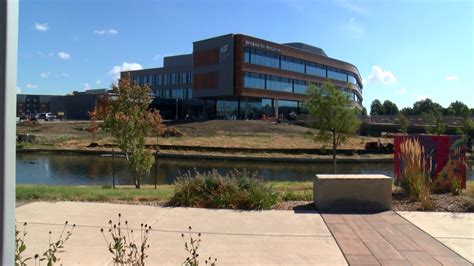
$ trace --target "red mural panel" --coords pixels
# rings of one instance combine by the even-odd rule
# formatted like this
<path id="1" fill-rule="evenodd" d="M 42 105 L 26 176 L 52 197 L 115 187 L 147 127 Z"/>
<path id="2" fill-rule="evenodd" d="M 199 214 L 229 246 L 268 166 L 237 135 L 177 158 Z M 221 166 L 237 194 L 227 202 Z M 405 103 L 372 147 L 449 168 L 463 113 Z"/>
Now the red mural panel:
<path id="1" fill-rule="evenodd" d="M 430 160 L 431 169 L 426 169 L 430 175 L 434 187 L 445 189 L 449 189 L 452 179 L 456 178 L 461 181 L 462 188 L 466 188 L 466 175 L 467 171 L 466 156 L 466 152 L 467 144 L 465 138 L 461 136 L 433 136 L 429 135 L 411 136 L 404 136 L 400 135 L 395 137 L 394 142 L 394 174 L 398 179 L 403 166 L 400 160 L 400 145 L 406 140 L 416 138 L 424 149 L 424 157 Z"/>

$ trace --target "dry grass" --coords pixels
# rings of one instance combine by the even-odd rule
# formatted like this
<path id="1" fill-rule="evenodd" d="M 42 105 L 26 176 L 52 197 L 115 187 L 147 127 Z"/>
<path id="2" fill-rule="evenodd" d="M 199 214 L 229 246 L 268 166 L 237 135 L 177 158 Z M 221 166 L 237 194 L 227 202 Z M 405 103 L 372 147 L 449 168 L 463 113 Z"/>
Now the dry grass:
<path id="1" fill-rule="evenodd" d="M 222 147 L 253 148 L 277 148 L 286 149 L 309 148 L 323 148 L 323 143 L 316 143 L 310 138 L 308 138 L 306 133 L 315 131 L 312 129 L 296 125 L 282 124 L 274 124 L 262 121 L 228 121 L 215 120 L 211 121 L 190 123 L 173 126 L 185 134 L 181 137 L 163 138 L 159 138 L 159 143 L 165 145 L 176 145 L 199 146 Z M 34 126 L 18 124 L 17 129 L 17 133 L 28 133 L 38 135 L 38 146 L 50 146 L 66 148 L 78 148 L 85 147 L 92 142 L 96 142 L 102 144 L 112 143 L 112 138 L 107 134 L 103 132 L 99 132 L 95 136 L 86 130 L 88 126 L 88 122 L 80 122 L 56 123 L 41 123 Z M 342 149 L 364 149 L 366 142 L 379 141 L 385 143 L 393 141 L 390 139 L 356 136 L 349 139 L 346 143 L 341 146 Z M 148 144 L 156 144 L 157 139 L 154 137 L 150 137 L 146 140 Z"/>
<path id="2" fill-rule="evenodd" d="M 427 160 L 424 155 L 424 148 L 417 139 L 407 139 L 402 143 L 400 145 L 400 151 L 399 156 L 402 167 L 399 179 L 399 183 L 408 193 L 421 202 L 423 209 L 428 210 L 432 208 L 432 204 L 430 192 L 431 187 L 430 180 L 431 182 L 430 176 L 426 169 L 430 169 L 429 164 L 430 160 Z"/>

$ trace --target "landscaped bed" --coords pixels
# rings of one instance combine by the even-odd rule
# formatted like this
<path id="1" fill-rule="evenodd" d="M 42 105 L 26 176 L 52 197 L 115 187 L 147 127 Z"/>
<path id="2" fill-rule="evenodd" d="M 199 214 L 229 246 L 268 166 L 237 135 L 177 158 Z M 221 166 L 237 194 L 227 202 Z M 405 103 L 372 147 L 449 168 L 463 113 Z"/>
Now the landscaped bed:
<path id="1" fill-rule="evenodd" d="M 40 201 L 91 201 L 136 204 L 158 205 L 163 206 L 167 204 L 173 195 L 174 185 L 159 185 L 156 190 L 151 186 L 145 186 L 140 189 L 136 189 L 129 186 L 120 186 L 115 189 L 96 186 L 52 186 L 30 185 L 17 185 L 16 194 L 16 198 L 18 202 Z M 272 209 L 285 210 L 315 210 L 314 204 L 312 200 L 312 182 L 303 182 L 277 181 L 268 183 L 279 195 L 277 203 L 272 206 Z M 450 193 L 440 194 L 431 194 L 434 207 L 431 211 L 448 212 L 474 212 L 474 181 L 467 181 L 467 190 L 463 190 L 461 194 L 455 196 Z M 421 204 L 407 195 L 395 190 L 393 193 L 393 209 L 399 211 L 422 211 Z"/>

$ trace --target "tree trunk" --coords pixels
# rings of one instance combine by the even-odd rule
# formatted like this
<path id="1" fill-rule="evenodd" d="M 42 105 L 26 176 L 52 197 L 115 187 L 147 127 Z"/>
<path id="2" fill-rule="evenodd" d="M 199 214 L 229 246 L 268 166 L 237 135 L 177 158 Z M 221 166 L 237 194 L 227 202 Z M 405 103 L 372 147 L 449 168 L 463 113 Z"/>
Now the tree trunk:
<path id="1" fill-rule="evenodd" d="M 136 173 L 132 176 L 134 176 L 134 182 L 135 188 L 140 189 L 141 179 L 141 178 L 140 174 Z"/>
<path id="2" fill-rule="evenodd" d="M 336 138 L 334 130 L 332 133 L 333 139 L 333 174 L 336 174 L 337 173 L 336 156 Z"/>

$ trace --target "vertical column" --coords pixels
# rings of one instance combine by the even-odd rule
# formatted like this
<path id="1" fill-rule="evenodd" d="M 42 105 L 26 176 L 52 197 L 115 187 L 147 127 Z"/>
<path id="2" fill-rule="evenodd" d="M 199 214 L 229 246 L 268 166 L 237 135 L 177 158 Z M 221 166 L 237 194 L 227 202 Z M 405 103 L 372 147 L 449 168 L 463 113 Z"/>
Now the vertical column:
<path id="1" fill-rule="evenodd" d="M 16 116 L 16 83 L 17 59 L 18 25 L 18 1 L 14 0 L 0 0 L 0 194 L 2 198 L 0 202 L 0 263 L 3 265 L 14 265 L 15 243 L 14 225 L 15 207 L 15 165 L 16 153 L 15 146 Z"/>
<path id="2" fill-rule="evenodd" d="M 245 100 L 245 119 L 248 119 L 249 117 L 249 109 L 248 98 L 246 95 Z"/>
<path id="3" fill-rule="evenodd" d="M 275 116 L 277 119 L 279 115 L 278 104 L 278 99 L 274 99 Z"/>

